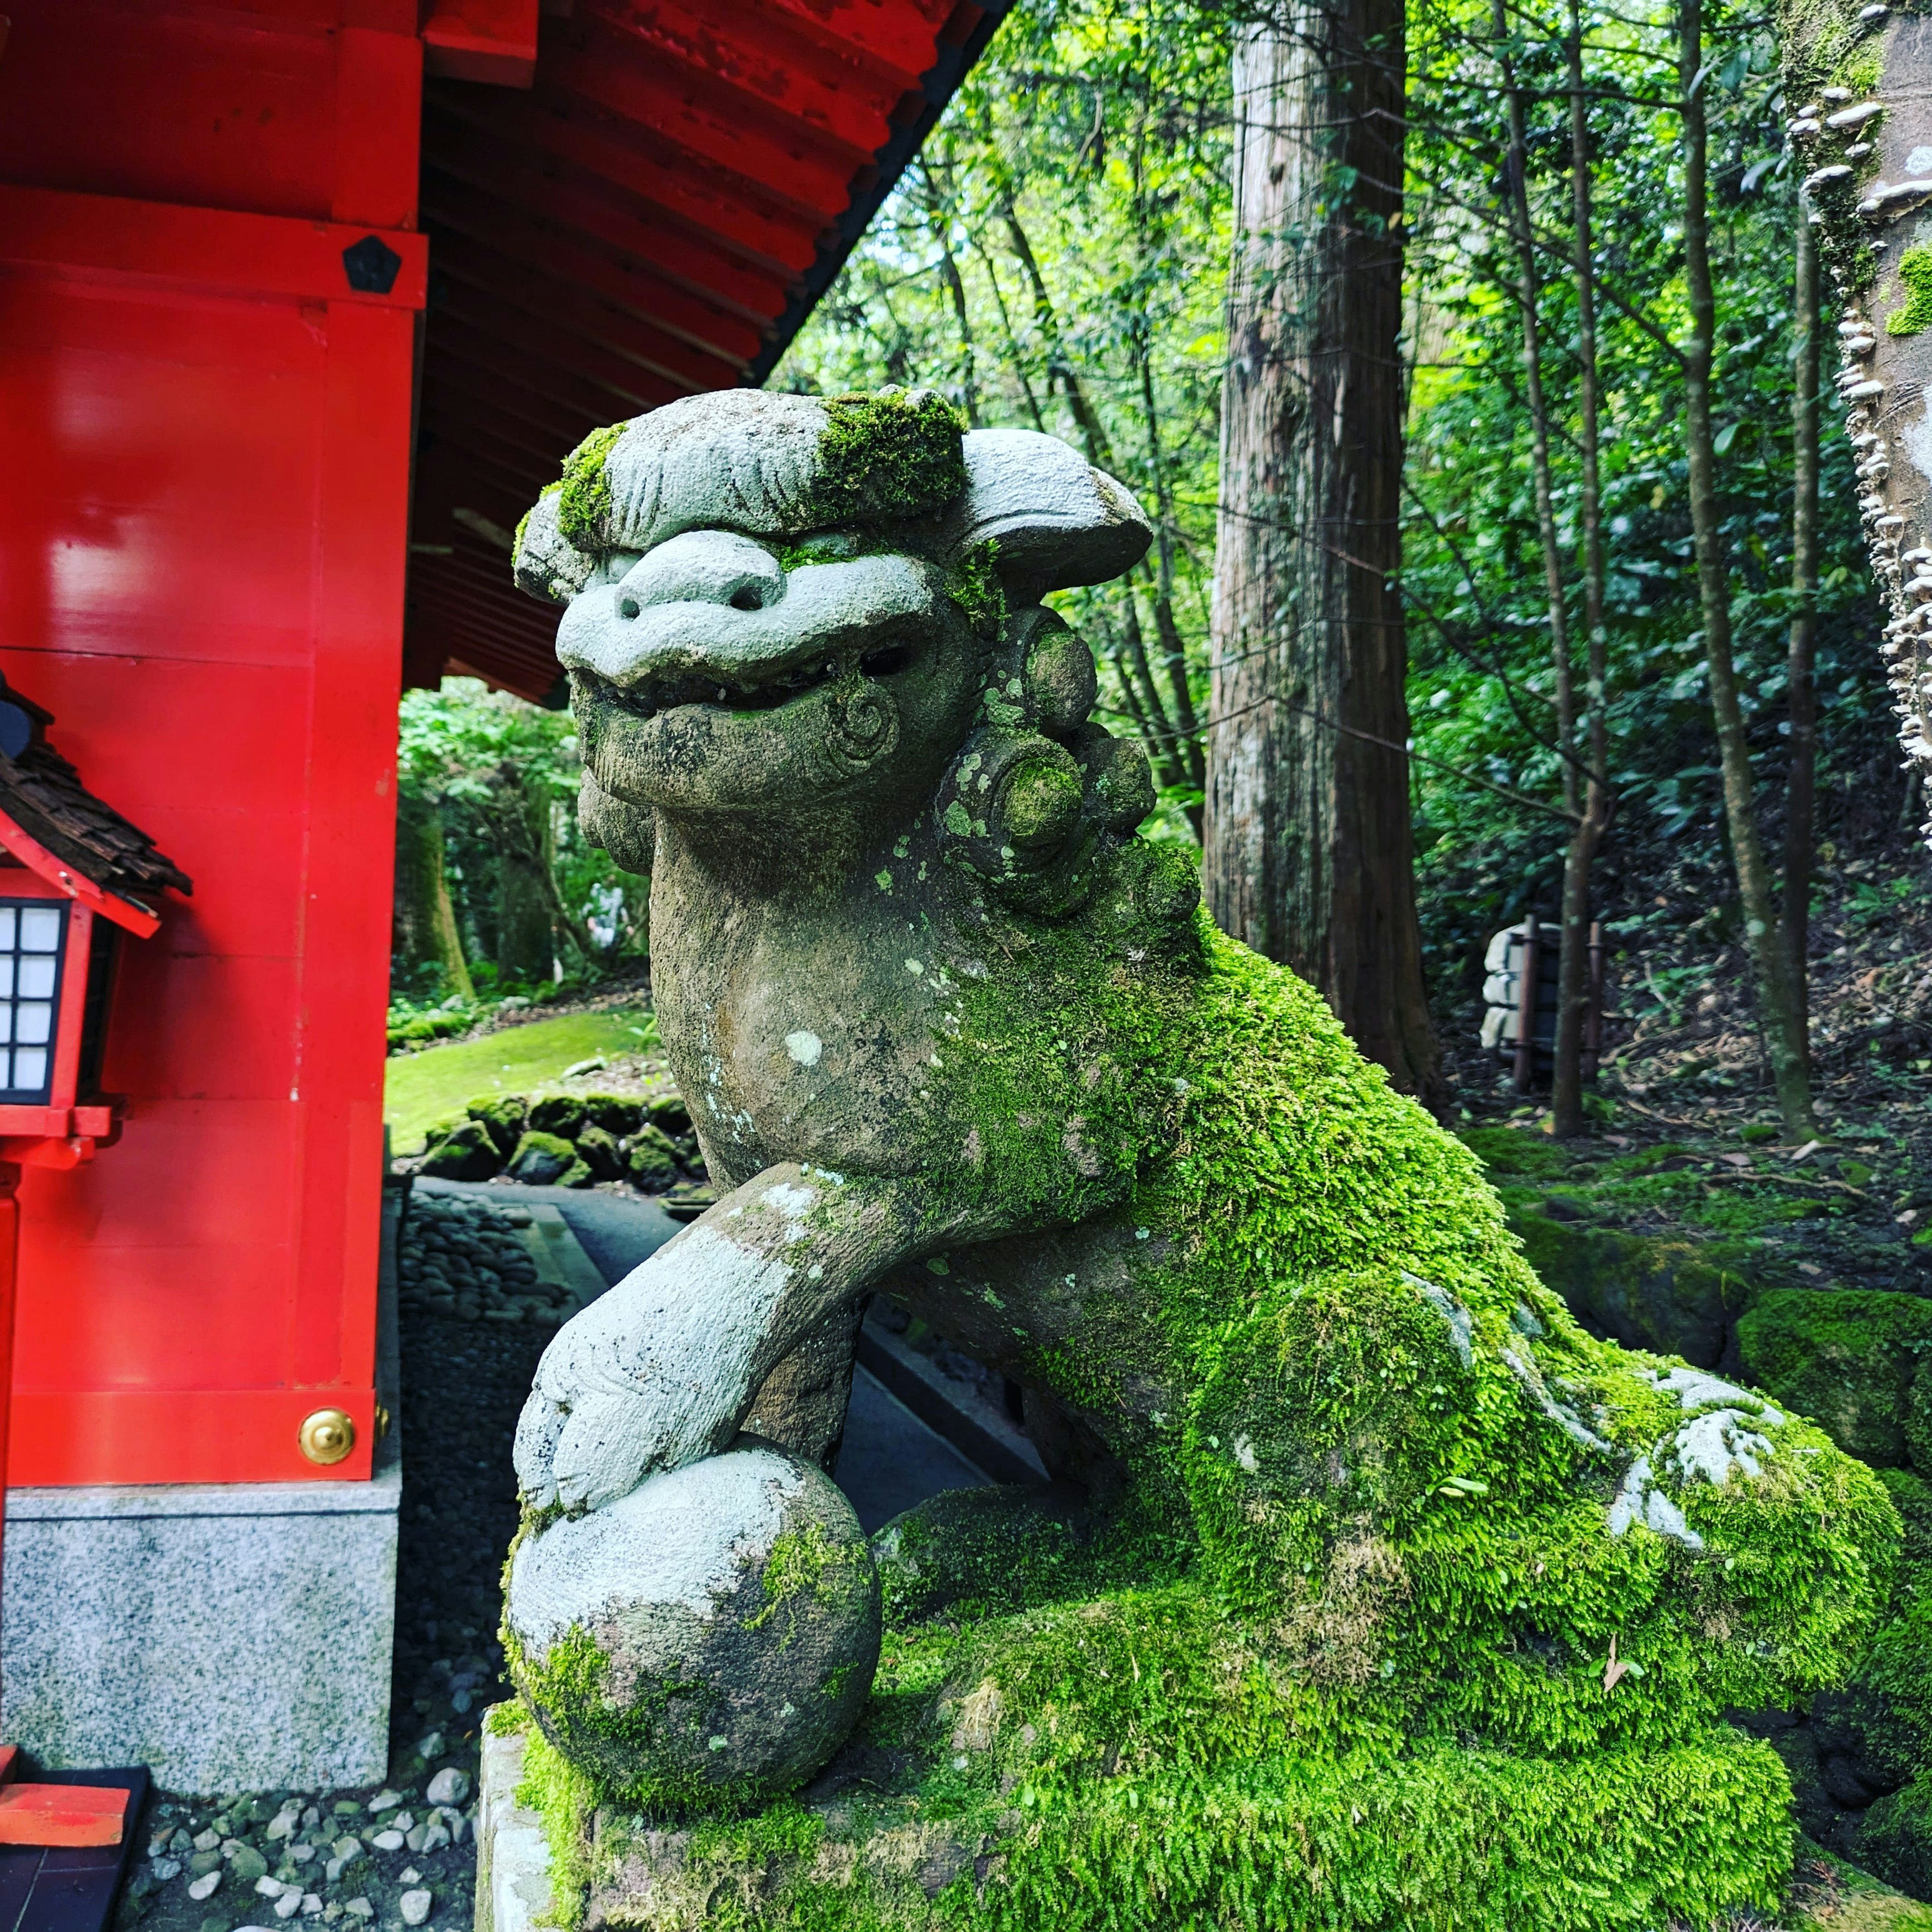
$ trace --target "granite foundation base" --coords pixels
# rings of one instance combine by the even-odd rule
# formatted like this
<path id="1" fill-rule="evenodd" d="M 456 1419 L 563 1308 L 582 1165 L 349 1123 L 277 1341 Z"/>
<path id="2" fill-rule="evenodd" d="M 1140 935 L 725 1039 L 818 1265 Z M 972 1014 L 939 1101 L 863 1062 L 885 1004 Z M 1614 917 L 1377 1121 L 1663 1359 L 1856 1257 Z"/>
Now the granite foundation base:
<path id="1" fill-rule="evenodd" d="M 386 1773 L 400 1466 L 392 1438 L 370 1482 L 14 1489 L 7 1494 L 0 1641 L 0 1735 L 52 1768 L 146 1764 L 163 1789 L 214 1796 L 272 1789 L 344 1788 L 379 1782 Z"/>

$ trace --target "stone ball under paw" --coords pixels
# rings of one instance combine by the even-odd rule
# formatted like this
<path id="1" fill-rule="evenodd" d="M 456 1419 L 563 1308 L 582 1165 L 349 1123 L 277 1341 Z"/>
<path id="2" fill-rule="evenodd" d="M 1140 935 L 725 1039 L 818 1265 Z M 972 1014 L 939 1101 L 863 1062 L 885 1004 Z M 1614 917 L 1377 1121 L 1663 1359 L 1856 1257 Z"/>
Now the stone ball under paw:
<path id="1" fill-rule="evenodd" d="M 820 1471 L 755 1438 L 742 1437 L 723 1454 L 653 1477 L 616 1503 L 579 1518 L 560 1520 L 518 1544 L 511 1565 L 506 1614 L 513 1676 L 545 1736 L 612 1800 L 645 1810 L 728 1810 L 766 1802 L 809 1778 L 845 1738 L 867 1696 L 880 1651 L 880 1582 L 865 1535 L 848 1499 Z"/>

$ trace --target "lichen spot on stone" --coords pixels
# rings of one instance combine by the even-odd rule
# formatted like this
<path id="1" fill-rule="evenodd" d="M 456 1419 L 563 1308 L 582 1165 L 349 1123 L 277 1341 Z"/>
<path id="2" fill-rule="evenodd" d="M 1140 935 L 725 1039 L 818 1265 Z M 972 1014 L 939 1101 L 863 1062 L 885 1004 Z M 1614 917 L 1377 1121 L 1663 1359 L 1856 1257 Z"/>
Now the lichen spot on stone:
<path id="1" fill-rule="evenodd" d="M 808 1068 L 818 1065 L 823 1054 L 823 1042 L 818 1036 L 808 1030 L 800 1030 L 788 1034 L 785 1037 L 784 1044 L 790 1059 L 800 1066 Z"/>

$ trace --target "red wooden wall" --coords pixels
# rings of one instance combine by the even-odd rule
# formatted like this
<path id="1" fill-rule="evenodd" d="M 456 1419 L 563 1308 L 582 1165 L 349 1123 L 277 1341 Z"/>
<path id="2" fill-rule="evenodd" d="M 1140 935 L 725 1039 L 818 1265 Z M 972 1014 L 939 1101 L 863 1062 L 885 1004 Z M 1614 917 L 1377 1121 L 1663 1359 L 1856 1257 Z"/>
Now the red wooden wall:
<path id="1" fill-rule="evenodd" d="M 360 1478 L 370 1472 L 383 1045 L 415 332 L 424 293 L 424 242 L 413 232 L 422 67 L 416 0 L 8 1 L 14 28 L 0 68 L 0 668 L 58 718 L 52 736 L 94 790 L 150 832 L 196 882 L 154 940 L 128 944 L 107 1059 L 106 1086 L 130 1096 L 124 1138 L 85 1170 L 25 1177 L 13 1484 Z M 356 1454 L 326 1470 L 299 1454 L 298 1424 L 326 1403 L 356 1419 Z M 374 230 L 403 262 L 387 295 L 350 290 L 341 250 Z"/>

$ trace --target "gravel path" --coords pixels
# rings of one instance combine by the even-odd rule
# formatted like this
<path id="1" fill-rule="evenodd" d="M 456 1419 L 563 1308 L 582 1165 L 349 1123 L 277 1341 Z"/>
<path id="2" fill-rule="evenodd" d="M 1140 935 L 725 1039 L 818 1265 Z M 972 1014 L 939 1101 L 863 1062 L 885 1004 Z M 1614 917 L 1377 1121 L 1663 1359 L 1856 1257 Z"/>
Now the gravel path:
<path id="1" fill-rule="evenodd" d="M 399 1287 L 404 1468 L 389 1774 L 382 1787 L 353 1791 L 266 1792 L 219 1802 L 157 1792 L 139 1830 L 143 1852 L 120 1910 L 122 1932 L 226 1932 L 316 1922 L 350 1932 L 466 1932 L 473 1918 L 474 1852 L 471 1833 L 481 1712 L 506 1694 L 498 1629 L 502 1563 L 518 1520 L 511 1448 L 516 1421 L 543 1348 L 568 1312 L 523 1264 L 516 1224 L 536 1202 L 554 1202 L 607 1283 L 620 1279 L 678 1230 L 656 1202 L 633 1193 L 419 1180 L 403 1227 Z M 861 1370 L 838 1473 L 868 1532 L 937 1490 L 983 1481 L 978 1471 Z"/>

